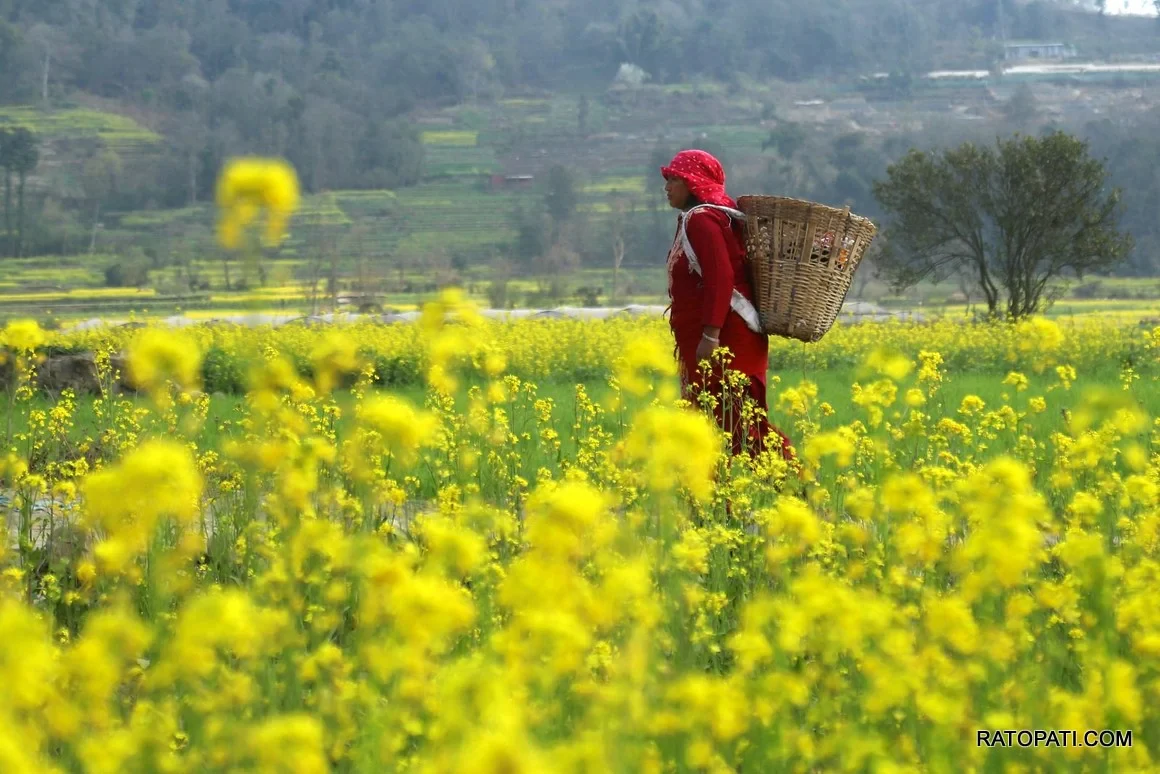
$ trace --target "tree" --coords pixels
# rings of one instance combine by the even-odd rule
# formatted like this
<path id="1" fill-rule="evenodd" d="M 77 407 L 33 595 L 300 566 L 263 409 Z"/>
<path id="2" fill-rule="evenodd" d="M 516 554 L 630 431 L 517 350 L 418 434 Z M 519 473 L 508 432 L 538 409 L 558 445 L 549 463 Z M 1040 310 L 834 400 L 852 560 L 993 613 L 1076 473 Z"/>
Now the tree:
<path id="1" fill-rule="evenodd" d="M 25 191 L 27 176 L 35 170 L 39 163 L 39 142 L 35 135 L 27 128 L 19 127 L 11 133 L 10 147 L 7 156 L 8 166 L 17 176 L 17 235 L 14 253 L 18 257 L 23 256 L 25 217 Z"/>
<path id="2" fill-rule="evenodd" d="M 581 136 L 588 136 L 588 129 L 590 105 L 587 95 L 581 95 L 578 104 L 577 118 L 578 132 Z"/>
<path id="3" fill-rule="evenodd" d="M 886 178 L 874 184 L 875 195 L 892 220 L 885 232 L 880 269 L 897 287 L 906 287 L 928 277 L 941 279 L 959 271 L 969 274 L 982 292 L 991 316 L 997 316 L 1003 303 L 1006 317 L 1015 320 L 1039 311 L 1048 283 L 1055 278 L 1107 268 L 1121 261 L 1131 249 L 1132 237 L 1117 230 L 1121 207 L 1119 189 L 1107 190 L 1104 164 L 1090 156 L 1087 143 L 1060 131 L 1041 137 L 1015 137 L 998 140 L 994 149 L 969 143 L 939 153 L 914 150 L 887 169 Z"/>
<path id="4" fill-rule="evenodd" d="M 385 122 L 372 120 L 368 122 L 365 130 L 356 147 L 358 176 L 353 182 L 362 187 L 393 189 L 417 184 L 421 178 L 424 159 L 424 148 L 414 127 L 397 121 Z"/>
<path id="5" fill-rule="evenodd" d="M 85 164 L 82 173 L 82 187 L 87 198 L 93 209 L 92 234 L 89 250 L 90 254 L 95 251 L 96 236 L 99 226 L 102 207 L 118 190 L 123 169 L 121 158 L 116 152 L 110 149 L 106 149 L 91 157 Z"/>
<path id="6" fill-rule="evenodd" d="M 4 74 L 0 81 L 0 99 L 6 102 L 11 100 L 22 92 L 21 65 L 22 53 L 26 42 L 20 29 L 7 21 L 0 14 L 0 73 Z"/>
<path id="7" fill-rule="evenodd" d="M 627 207 L 625 199 L 614 194 L 610 198 L 610 208 L 609 229 L 612 245 L 613 269 L 612 292 L 610 297 L 613 304 L 617 300 L 619 288 L 619 275 L 626 251 Z"/>
<path id="8" fill-rule="evenodd" d="M 524 270 L 529 268 L 548 251 L 551 242 L 550 237 L 552 228 L 549 217 L 541 211 L 526 210 L 518 206 L 512 213 L 511 219 L 517 235 L 513 248 L 514 255 Z"/>
<path id="9" fill-rule="evenodd" d="M 190 112 L 181 112 L 169 125 L 165 134 L 168 145 L 165 162 L 159 169 L 166 202 L 175 205 L 193 206 L 197 203 L 202 184 L 202 157 L 207 145 L 209 132 L 198 116 Z"/>
<path id="10" fill-rule="evenodd" d="M 1040 112 L 1039 105 L 1034 93 L 1028 85 L 1024 83 L 1017 88 L 1009 99 L 1002 107 L 1003 114 L 1007 121 L 1011 123 L 1015 129 L 1030 126 L 1039 118 Z"/>
<path id="11" fill-rule="evenodd" d="M 460 51 L 461 61 L 460 65 L 464 73 L 465 86 L 472 103 L 477 103 L 481 90 L 485 89 L 496 68 L 496 61 L 486 43 L 477 39 L 473 39 L 462 46 Z"/>
<path id="12" fill-rule="evenodd" d="M 4 170 L 4 209 L 6 242 L 5 249 L 9 250 L 13 247 L 12 226 L 12 207 L 11 202 L 12 198 L 13 148 L 13 133 L 6 129 L 0 128 L 0 165 Z"/>
<path id="13" fill-rule="evenodd" d="M 552 242 L 556 241 L 559 235 L 560 227 L 568 221 L 576 211 L 579 199 L 574 176 L 570 170 L 561 165 L 556 165 L 549 170 L 546 189 L 544 196 L 544 204 L 553 221 L 554 227 Z"/>
<path id="14" fill-rule="evenodd" d="M 816 133 L 807 131 L 802 125 L 790 122 L 779 121 L 761 147 L 763 153 L 769 149 L 776 151 L 776 156 L 769 159 L 765 173 L 760 181 L 763 187 L 771 191 L 784 191 L 787 195 L 803 198 L 822 195 L 824 182 L 828 177 L 827 171 L 819 165 L 830 149 L 823 147 Z"/>
<path id="15" fill-rule="evenodd" d="M 579 255 L 569 246 L 564 243 L 556 243 L 539 260 L 539 281 L 541 292 L 545 293 L 553 300 L 558 299 L 563 292 L 563 278 L 571 274 L 579 267 L 580 261 Z"/>
<path id="16" fill-rule="evenodd" d="M 39 151 L 37 137 L 25 127 L 17 127 L 11 130 L 0 129 L 0 164 L 4 171 L 4 200 L 6 248 L 9 255 L 17 256 L 22 252 L 25 218 L 25 187 L 28 174 L 35 170 L 39 162 Z M 16 237 L 13 236 L 13 175 L 17 177 L 16 192 L 17 200 L 16 219 Z"/>
<path id="17" fill-rule="evenodd" d="M 36 49 L 40 71 L 38 80 L 42 105 L 47 107 L 49 103 L 51 81 L 54 64 L 58 65 L 58 71 L 62 62 L 68 62 L 73 53 L 66 30 L 46 24 L 37 24 L 28 31 L 28 41 Z"/>
<path id="18" fill-rule="evenodd" d="M 662 57 L 666 50 L 665 45 L 666 36 L 662 19 L 655 10 L 638 10 L 624 20 L 619 31 L 620 54 L 623 62 L 639 66 L 654 77 L 658 76 L 662 61 Z"/>

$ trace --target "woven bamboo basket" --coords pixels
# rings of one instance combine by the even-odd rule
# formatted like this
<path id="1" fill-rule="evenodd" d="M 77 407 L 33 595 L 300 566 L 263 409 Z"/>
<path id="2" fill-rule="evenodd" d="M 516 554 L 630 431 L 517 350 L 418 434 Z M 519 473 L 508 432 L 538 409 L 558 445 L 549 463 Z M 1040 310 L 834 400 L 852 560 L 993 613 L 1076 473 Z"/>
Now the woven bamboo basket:
<path id="1" fill-rule="evenodd" d="M 801 200 L 768 196 L 743 196 L 737 202 L 747 218 L 747 248 L 757 310 L 765 333 L 811 342 L 818 341 L 831 328 L 839 313 L 855 272 L 878 229 L 870 220 L 850 213 L 849 208 L 839 209 Z"/>

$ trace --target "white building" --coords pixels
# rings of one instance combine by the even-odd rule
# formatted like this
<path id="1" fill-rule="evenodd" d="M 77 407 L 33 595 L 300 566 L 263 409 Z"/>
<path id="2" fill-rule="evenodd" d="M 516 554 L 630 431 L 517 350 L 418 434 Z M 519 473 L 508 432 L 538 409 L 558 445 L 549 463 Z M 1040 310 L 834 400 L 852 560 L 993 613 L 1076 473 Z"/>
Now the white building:
<path id="1" fill-rule="evenodd" d="M 1020 62 L 1050 60 L 1062 60 L 1076 55 L 1075 50 L 1066 44 L 1058 42 L 1045 42 L 1022 41 L 1007 43 L 1004 48 L 1004 57 L 1007 62 Z"/>

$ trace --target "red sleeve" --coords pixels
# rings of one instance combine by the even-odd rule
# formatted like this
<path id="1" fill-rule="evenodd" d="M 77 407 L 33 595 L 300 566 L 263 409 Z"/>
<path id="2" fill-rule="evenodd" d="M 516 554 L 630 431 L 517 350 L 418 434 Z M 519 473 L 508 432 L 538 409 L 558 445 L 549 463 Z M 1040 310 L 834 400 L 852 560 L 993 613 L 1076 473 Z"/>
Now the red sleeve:
<path id="1" fill-rule="evenodd" d="M 734 286 L 734 274 L 723 232 L 724 225 L 717 219 L 728 217 L 714 212 L 698 212 L 690 217 L 687 224 L 687 237 L 701 267 L 705 293 L 703 305 L 702 326 L 722 327 L 729 310 Z"/>

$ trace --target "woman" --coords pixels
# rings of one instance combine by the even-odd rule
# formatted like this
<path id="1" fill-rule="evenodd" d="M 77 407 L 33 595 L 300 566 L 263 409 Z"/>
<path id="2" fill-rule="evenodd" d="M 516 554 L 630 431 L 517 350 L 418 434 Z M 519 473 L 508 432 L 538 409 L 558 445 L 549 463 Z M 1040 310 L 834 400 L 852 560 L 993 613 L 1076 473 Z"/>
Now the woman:
<path id="1" fill-rule="evenodd" d="M 734 455 L 773 448 L 789 461 L 794 455 L 788 438 L 767 421 L 766 375 L 768 367 L 768 340 L 761 330 L 746 266 L 743 233 L 744 216 L 725 191 L 725 175 L 720 162 L 710 154 L 699 150 L 682 150 L 662 172 L 670 205 L 682 212 L 668 260 L 670 320 L 679 359 L 683 397 L 693 402 L 701 391 L 708 391 L 715 399 L 714 413 L 719 425 L 731 434 Z M 732 389 L 727 398 L 720 364 L 704 372 L 698 366 L 720 348 L 727 348 L 732 358 L 725 367 L 743 375 L 741 394 Z M 741 422 L 741 405 L 747 397 L 761 409 L 760 416 L 749 422 Z"/>

